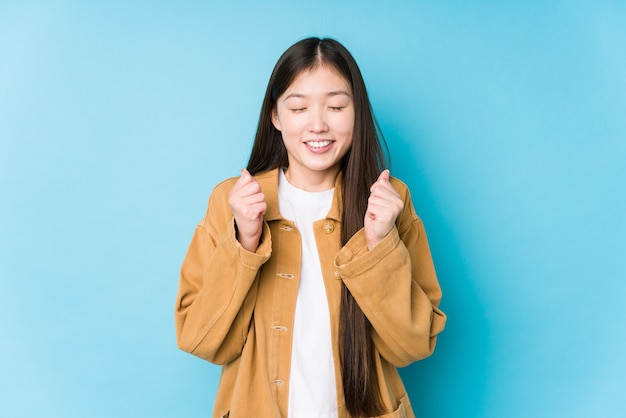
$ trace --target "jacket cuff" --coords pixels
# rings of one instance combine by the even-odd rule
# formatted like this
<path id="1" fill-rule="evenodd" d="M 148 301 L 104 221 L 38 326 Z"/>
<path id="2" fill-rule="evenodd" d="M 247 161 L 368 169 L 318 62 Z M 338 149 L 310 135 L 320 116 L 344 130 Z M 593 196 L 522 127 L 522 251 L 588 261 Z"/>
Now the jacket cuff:
<path id="1" fill-rule="evenodd" d="M 247 267 L 257 269 L 262 265 L 270 258 L 272 245 L 271 240 L 271 234 L 267 222 L 263 221 L 263 229 L 258 247 L 255 252 L 251 252 L 245 249 L 237 239 L 236 235 L 234 217 L 230 224 L 228 236 L 229 235 L 231 241 L 235 247 L 238 259 Z"/>
<path id="2" fill-rule="evenodd" d="M 340 251 L 335 259 L 335 265 L 341 277 L 351 277 L 362 273 L 368 270 L 378 263 L 397 246 L 400 240 L 397 228 L 394 226 L 388 235 L 371 250 L 368 250 L 367 244 L 365 238 L 365 232 L 364 228 L 355 233 Z"/>

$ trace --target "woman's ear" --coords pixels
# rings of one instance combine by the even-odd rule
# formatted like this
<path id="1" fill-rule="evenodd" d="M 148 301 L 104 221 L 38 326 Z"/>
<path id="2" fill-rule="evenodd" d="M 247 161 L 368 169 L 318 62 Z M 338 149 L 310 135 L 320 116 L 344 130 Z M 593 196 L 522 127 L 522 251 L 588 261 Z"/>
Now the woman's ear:
<path id="1" fill-rule="evenodd" d="M 272 123 L 274 126 L 278 131 L 281 131 L 281 126 L 280 121 L 278 116 L 276 107 L 274 107 L 271 114 L 271 119 Z"/>

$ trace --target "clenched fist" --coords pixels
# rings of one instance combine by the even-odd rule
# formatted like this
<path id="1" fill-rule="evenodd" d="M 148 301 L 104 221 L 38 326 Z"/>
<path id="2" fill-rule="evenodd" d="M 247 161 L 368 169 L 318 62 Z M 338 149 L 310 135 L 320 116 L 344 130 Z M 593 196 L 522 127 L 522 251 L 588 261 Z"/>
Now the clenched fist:
<path id="1" fill-rule="evenodd" d="M 237 238 L 245 250 L 255 252 L 259 244 L 263 226 L 263 217 L 267 208 L 265 196 L 262 192 L 260 185 L 256 180 L 246 169 L 242 169 L 240 177 L 231 191 L 229 197 L 229 201 L 235 220 L 237 231 Z"/>
<path id="2" fill-rule="evenodd" d="M 373 249 L 383 238 L 387 236 L 392 229 L 398 216 L 403 208 L 404 204 L 400 196 L 391 184 L 389 180 L 390 176 L 389 170 L 384 170 L 379 176 L 376 182 L 371 186 L 370 190 L 371 194 L 368 200 L 368 205 L 364 219 L 365 237 L 369 250 Z"/>

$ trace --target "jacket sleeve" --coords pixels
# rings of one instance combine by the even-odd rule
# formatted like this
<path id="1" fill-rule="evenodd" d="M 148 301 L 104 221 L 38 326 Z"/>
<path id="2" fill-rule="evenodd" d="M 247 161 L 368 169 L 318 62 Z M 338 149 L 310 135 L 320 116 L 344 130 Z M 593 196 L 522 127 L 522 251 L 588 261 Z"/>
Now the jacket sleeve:
<path id="1" fill-rule="evenodd" d="M 236 239 L 234 220 L 228 201 L 228 194 L 234 183 L 226 181 L 217 186 L 209 200 L 207 213 L 196 229 L 181 268 L 178 294 L 176 299 L 175 312 L 176 337 L 179 348 L 216 364 L 223 364 L 237 358 L 243 349 L 253 312 L 257 288 L 256 279 L 260 267 L 269 259 L 271 251 L 271 239 L 268 226 L 264 223 L 261 241 L 256 253 L 247 252 Z"/>
<path id="2" fill-rule="evenodd" d="M 441 299 L 441 292 L 435 271 L 423 224 L 420 218 L 415 214 L 408 191 L 405 187 L 395 187 L 402 191 L 405 206 L 398 218 L 396 225 L 384 240 L 368 252 L 363 229 L 356 233 L 340 251 L 335 262 L 338 273 L 372 325 L 372 337 L 375 347 L 386 360 L 397 367 L 402 367 L 430 355 L 434 350 L 437 334 L 445 328 L 446 316 L 438 307 Z"/>

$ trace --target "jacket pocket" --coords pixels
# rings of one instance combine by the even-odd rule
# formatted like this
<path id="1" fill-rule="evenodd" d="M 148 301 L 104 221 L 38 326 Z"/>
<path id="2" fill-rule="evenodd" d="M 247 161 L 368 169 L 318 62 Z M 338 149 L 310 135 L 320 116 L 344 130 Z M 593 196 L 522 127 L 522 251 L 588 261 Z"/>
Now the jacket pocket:
<path id="1" fill-rule="evenodd" d="M 407 418 L 407 409 L 410 404 L 409 402 L 408 395 L 404 395 L 399 401 L 398 408 L 394 411 L 388 414 L 382 415 L 374 418 Z"/>

